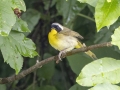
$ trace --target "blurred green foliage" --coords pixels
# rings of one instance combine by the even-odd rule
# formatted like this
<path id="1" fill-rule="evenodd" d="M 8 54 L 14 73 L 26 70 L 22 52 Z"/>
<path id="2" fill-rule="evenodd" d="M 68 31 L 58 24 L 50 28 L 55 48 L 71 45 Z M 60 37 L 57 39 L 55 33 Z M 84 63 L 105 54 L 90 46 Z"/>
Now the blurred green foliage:
<path id="1" fill-rule="evenodd" d="M 119 19 L 112 25 L 109 28 L 105 27 L 101 29 L 97 34 L 97 31 L 96 26 L 94 18 L 95 7 L 98 0 L 89 0 L 85 3 L 81 3 L 78 1 L 85 1 L 83 0 L 52 0 L 24 0 L 25 2 L 26 8 L 26 12 L 22 13 L 21 19 L 16 20 L 20 22 L 19 23 L 15 23 L 14 18 L 11 16 L 7 16 L 10 17 L 9 20 L 10 23 L 12 19 L 13 20 L 17 27 L 14 26 L 12 32 L 15 29 L 19 32 L 24 32 L 25 36 L 32 39 L 36 46 L 37 50 L 37 51 L 40 56 L 41 57 L 37 56 L 36 57 L 31 59 L 31 58 L 24 57 L 24 60 L 22 70 L 26 69 L 30 67 L 35 64 L 38 59 L 40 60 L 40 61 L 44 59 L 58 54 L 58 51 L 54 49 L 49 45 L 47 36 L 49 31 L 51 27 L 51 23 L 56 22 L 60 23 L 65 26 L 72 29 L 73 30 L 80 33 L 84 38 L 83 43 L 86 43 L 87 47 L 89 45 L 106 42 L 111 41 L 111 36 L 114 32 L 115 28 L 117 28 L 120 24 L 120 19 Z M 88 89 L 87 87 L 83 87 L 77 84 L 76 83 L 76 78 L 79 74 L 81 70 L 84 66 L 93 60 L 83 53 L 79 53 L 74 55 L 67 57 L 61 62 L 58 64 L 54 63 L 56 62 L 51 62 L 41 67 L 34 72 L 21 79 L 5 85 L 0 85 L 0 90 L 84 90 Z M 104 56 L 109 57 L 117 59 L 120 59 L 120 52 L 115 45 L 112 47 L 108 47 L 100 48 L 92 51 L 96 54 L 98 58 L 106 57 Z M 6 77 L 14 74 L 15 72 L 5 63 L 4 62 L 2 54 L 0 54 L 0 77 Z M 22 8 L 23 11 L 25 11 L 25 8 Z M 28 24 L 28 28 L 25 27 L 27 27 L 26 23 Z M 26 32 L 30 30 L 32 32 Z M 1 39 L 0 46 L 2 42 L 2 40 Z M 23 27 L 24 31 L 21 30 Z M 8 34 L 10 30 L 6 33 Z M 10 12 L 11 10 L 12 9 L 8 10 Z M 21 28 L 18 28 L 18 26 L 21 27 Z M 3 52 L 6 49 L 4 48 Z M 30 45 L 29 42 L 28 45 Z"/>

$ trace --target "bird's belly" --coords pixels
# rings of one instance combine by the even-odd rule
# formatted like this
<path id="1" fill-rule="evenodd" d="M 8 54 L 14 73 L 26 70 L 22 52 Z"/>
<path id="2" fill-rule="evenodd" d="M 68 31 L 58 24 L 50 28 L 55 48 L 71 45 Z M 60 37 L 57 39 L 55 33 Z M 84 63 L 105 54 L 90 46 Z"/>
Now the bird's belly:
<path id="1" fill-rule="evenodd" d="M 69 51 L 75 48 L 75 47 L 78 43 L 76 38 L 69 36 L 65 36 L 67 37 L 60 38 L 56 38 L 52 39 L 54 38 L 50 39 L 49 40 L 49 44 L 50 42 L 51 46 L 60 51 L 63 50 L 68 51 Z M 65 50 L 65 49 L 66 49 L 67 50 Z"/>

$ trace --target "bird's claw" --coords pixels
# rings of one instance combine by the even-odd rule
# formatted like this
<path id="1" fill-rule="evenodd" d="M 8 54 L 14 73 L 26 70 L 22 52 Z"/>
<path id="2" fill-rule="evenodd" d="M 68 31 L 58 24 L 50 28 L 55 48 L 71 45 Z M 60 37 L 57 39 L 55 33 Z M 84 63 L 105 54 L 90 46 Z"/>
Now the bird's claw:
<path id="1" fill-rule="evenodd" d="M 65 51 L 60 51 L 58 55 L 58 59 L 61 61 L 62 61 L 61 56 L 65 56 L 66 55 Z"/>
<path id="2" fill-rule="evenodd" d="M 66 52 L 63 50 L 64 51 L 60 51 L 58 55 L 58 60 L 56 60 L 56 63 L 59 63 L 59 61 L 62 61 L 61 56 L 64 58 L 66 56 Z"/>

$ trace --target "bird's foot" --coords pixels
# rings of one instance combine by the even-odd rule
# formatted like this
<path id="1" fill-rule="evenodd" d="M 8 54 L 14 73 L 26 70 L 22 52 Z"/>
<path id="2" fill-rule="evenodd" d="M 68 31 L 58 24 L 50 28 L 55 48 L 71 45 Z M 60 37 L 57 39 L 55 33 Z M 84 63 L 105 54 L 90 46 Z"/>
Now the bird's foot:
<path id="1" fill-rule="evenodd" d="M 59 63 L 59 61 L 62 61 L 61 56 L 64 58 L 66 56 L 66 52 L 63 50 L 59 52 L 58 57 L 58 61 L 57 59 L 56 63 Z"/>
<path id="2" fill-rule="evenodd" d="M 61 56 L 65 56 L 66 54 L 67 53 L 63 50 L 61 51 L 60 51 L 58 55 L 58 59 L 62 61 Z"/>

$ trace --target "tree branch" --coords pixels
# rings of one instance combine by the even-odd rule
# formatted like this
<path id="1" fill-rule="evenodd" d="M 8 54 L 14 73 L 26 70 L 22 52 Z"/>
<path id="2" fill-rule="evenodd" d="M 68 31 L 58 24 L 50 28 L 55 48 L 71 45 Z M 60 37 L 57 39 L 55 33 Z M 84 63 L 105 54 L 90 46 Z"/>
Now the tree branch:
<path id="1" fill-rule="evenodd" d="M 49 58 L 43 60 L 37 63 L 31 67 L 27 69 L 22 71 L 17 75 L 13 75 L 9 77 L 4 78 L 0 78 L 0 84 L 3 84 L 15 81 L 16 80 L 20 79 L 24 77 L 37 69 L 41 67 L 45 64 L 47 64 L 47 63 L 58 59 L 58 58 L 57 54 L 56 56 L 53 56 Z M 85 51 L 94 49 L 103 47 L 107 46 L 111 46 L 113 45 L 109 42 L 107 42 L 105 43 L 93 45 L 86 47 L 81 48 L 79 49 L 75 49 L 67 53 L 66 52 L 66 56 L 67 56 L 80 52 L 85 52 Z M 62 56 L 61 58 L 63 58 Z"/>

